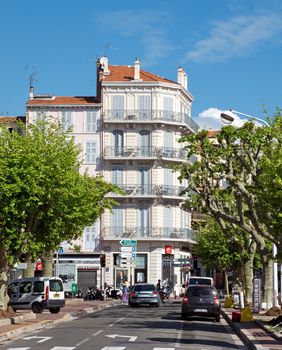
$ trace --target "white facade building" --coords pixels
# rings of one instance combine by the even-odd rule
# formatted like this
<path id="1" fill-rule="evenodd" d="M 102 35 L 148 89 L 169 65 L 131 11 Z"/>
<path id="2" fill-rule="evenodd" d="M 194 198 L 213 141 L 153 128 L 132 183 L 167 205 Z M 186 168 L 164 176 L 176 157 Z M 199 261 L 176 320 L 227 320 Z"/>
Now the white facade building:
<path id="1" fill-rule="evenodd" d="M 180 194 L 185 187 L 185 183 L 179 183 L 177 173 L 173 171 L 173 165 L 185 161 L 185 152 L 178 140 L 184 134 L 196 132 L 199 127 L 191 118 L 192 95 L 188 92 L 187 76 L 182 67 L 178 69 L 177 82 L 172 81 L 144 71 L 140 67 L 140 62 L 136 59 L 133 66 L 119 66 L 109 65 L 107 57 L 102 57 L 97 63 L 97 97 L 75 97 L 35 96 L 31 92 L 27 107 L 28 119 L 31 123 L 43 113 L 65 121 L 66 127 L 72 126 L 72 131 L 77 143 L 81 144 L 83 161 L 82 172 L 87 168 L 91 175 L 102 174 L 106 181 L 114 183 L 124 190 L 124 195 L 112 195 L 120 205 L 105 213 L 98 222 L 85 229 L 82 239 L 75 243 L 81 245 L 83 253 L 102 252 L 106 253 L 106 267 L 98 277 L 97 284 L 104 281 L 117 288 L 127 281 L 134 283 L 139 281 L 156 283 L 158 279 L 167 279 L 178 294 L 188 270 L 174 262 L 191 257 L 191 248 L 194 242 L 191 226 L 191 214 L 180 209 L 184 199 Z M 137 242 L 136 249 L 133 253 L 133 258 L 121 262 L 121 240 Z M 122 252 L 122 256 L 126 256 L 129 252 Z"/>

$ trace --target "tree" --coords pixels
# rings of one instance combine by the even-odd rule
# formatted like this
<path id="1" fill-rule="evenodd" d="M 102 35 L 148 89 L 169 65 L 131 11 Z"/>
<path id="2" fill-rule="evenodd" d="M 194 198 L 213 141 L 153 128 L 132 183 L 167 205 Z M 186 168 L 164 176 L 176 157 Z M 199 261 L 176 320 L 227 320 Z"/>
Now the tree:
<path id="1" fill-rule="evenodd" d="M 122 193 L 117 187 L 104 181 L 102 177 L 91 177 L 86 173 L 81 175 L 79 171 L 80 165 L 78 158 L 80 150 L 73 140 L 63 130 L 62 126 L 45 118 L 34 125 L 28 125 L 25 133 L 8 132 L 8 130 L 2 130 L 0 137 L 0 257 L 0 308 L 7 309 L 7 272 L 19 259 L 22 254 L 34 258 L 58 248 L 60 242 L 78 238 L 81 234 L 84 227 L 91 225 L 102 214 L 105 209 L 110 209 L 115 202 L 104 195 L 111 192 Z"/>
<path id="2" fill-rule="evenodd" d="M 252 122 L 245 123 L 240 129 L 232 126 L 227 126 L 221 129 L 213 139 L 209 137 L 208 132 L 203 130 L 196 134 L 185 136 L 181 141 L 187 143 L 188 160 L 192 155 L 197 157 L 197 161 L 193 163 L 185 163 L 179 166 L 180 179 L 188 179 L 188 186 L 185 192 L 188 194 L 187 207 L 197 207 L 210 215 L 224 228 L 227 224 L 241 229 L 250 234 L 251 238 L 256 242 L 262 259 L 266 279 L 264 297 L 269 305 L 272 301 L 272 292 L 271 288 L 272 268 L 271 256 L 268 242 L 276 243 L 279 252 L 282 248 L 281 233 L 281 219 L 278 223 L 278 205 L 264 195 L 273 184 L 272 176 L 280 178 L 275 184 L 275 191 L 281 193 L 281 174 L 273 173 L 274 168 L 270 166 L 279 156 L 279 144 L 281 147 L 281 116 L 279 113 L 274 116 L 269 127 L 258 127 Z M 261 210 L 267 206 L 267 215 Z"/>

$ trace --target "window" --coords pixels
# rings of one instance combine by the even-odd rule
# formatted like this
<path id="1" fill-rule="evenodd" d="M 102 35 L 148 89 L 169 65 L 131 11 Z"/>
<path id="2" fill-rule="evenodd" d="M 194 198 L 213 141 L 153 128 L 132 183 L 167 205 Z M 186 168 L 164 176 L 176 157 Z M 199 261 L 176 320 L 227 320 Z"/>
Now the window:
<path id="1" fill-rule="evenodd" d="M 20 288 L 19 292 L 22 293 L 30 293 L 31 291 L 32 286 L 32 282 L 28 281 L 27 282 L 23 282 L 20 284 Z"/>
<path id="2" fill-rule="evenodd" d="M 165 98 L 164 96 L 164 116 L 166 120 L 171 120 L 173 115 L 173 98 L 171 97 L 166 96 Z"/>
<path id="3" fill-rule="evenodd" d="M 137 102 L 139 117 L 139 119 L 148 119 L 150 115 L 151 107 L 151 96 L 149 95 L 140 95 L 142 96 L 138 96 Z"/>
<path id="4" fill-rule="evenodd" d="M 85 163 L 90 164 L 95 164 L 96 162 L 97 149 L 97 145 L 96 141 L 86 141 L 85 144 Z"/>
<path id="5" fill-rule="evenodd" d="M 44 291 L 44 282 L 42 281 L 35 281 L 34 284 L 33 292 L 36 293 L 43 293 Z"/>
<path id="6" fill-rule="evenodd" d="M 62 121 L 64 126 L 64 130 L 66 131 L 70 131 L 68 130 L 73 127 L 73 119 L 72 112 L 70 111 L 63 111 L 62 114 Z"/>
<path id="7" fill-rule="evenodd" d="M 50 291 L 53 292 L 62 292 L 63 290 L 63 285 L 61 281 L 59 280 L 51 280 L 49 281 L 50 283 Z"/>
<path id="8" fill-rule="evenodd" d="M 89 226 L 84 229 L 84 249 L 93 249 L 95 248 L 95 244 L 96 230 L 95 225 L 91 226 Z"/>
<path id="9" fill-rule="evenodd" d="M 95 111 L 88 111 L 86 112 L 85 121 L 85 132 L 93 132 L 97 131 L 97 112 Z"/>
<path id="10" fill-rule="evenodd" d="M 113 117 L 116 119 L 122 119 L 124 115 L 124 96 L 120 95 L 115 95 L 113 96 L 112 97 L 112 103 Z"/>

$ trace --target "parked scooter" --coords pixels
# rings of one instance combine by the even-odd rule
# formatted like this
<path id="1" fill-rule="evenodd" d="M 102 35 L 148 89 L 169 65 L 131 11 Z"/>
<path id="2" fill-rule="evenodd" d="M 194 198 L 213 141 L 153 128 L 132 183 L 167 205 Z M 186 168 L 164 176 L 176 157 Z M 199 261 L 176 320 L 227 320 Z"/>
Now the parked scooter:
<path id="1" fill-rule="evenodd" d="M 93 287 L 88 287 L 88 289 L 87 293 L 84 298 L 84 300 L 103 300 L 103 297 L 101 292 L 97 287 L 91 286 Z"/>
<path id="2" fill-rule="evenodd" d="M 83 293 L 81 289 L 78 289 L 77 292 L 74 297 L 77 298 L 83 298 Z"/>

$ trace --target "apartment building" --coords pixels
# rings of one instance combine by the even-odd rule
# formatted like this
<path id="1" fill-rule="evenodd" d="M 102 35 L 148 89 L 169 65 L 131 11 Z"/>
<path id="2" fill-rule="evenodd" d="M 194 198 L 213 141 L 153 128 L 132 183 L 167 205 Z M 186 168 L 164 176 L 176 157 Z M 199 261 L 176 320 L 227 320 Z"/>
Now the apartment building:
<path id="1" fill-rule="evenodd" d="M 29 123 L 45 114 L 64 121 L 66 129 L 72 125 L 72 134 L 82 147 L 83 171 L 87 168 L 91 175 L 102 174 L 107 182 L 115 183 L 124 190 L 124 195 L 111 195 L 120 204 L 104 214 L 100 220 L 84 230 L 83 238 L 75 244 L 81 244 L 82 252 L 76 259 L 77 263 L 73 268 L 75 276 L 83 263 L 81 259 L 87 254 L 85 266 L 95 265 L 97 286 L 102 281 L 117 288 L 127 281 L 131 283 L 140 282 L 155 282 L 159 279 L 167 279 L 177 294 L 189 270 L 189 264 L 182 262 L 190 260 L 192 247 L 195 243 L 191 222 L 191 214 L 181 209 L 184 198 L 181 193 L 186 184 L 179 182 L 177 173 L 173 170 L 173 166 L 185 160 L 185 152 L 178 140 L 184 134 L 197 132 L 199 126 L 191 119 L 191 110 L 193 97 L 188 90 L 188 77 L 181 66 L 176 72 L 177 82 L 167 79 L 143 70 L 138 59 L 130 66 L 122 66 L 110 65 L 107 57 L 102 57 L 97 62 L 97 90 L 96 97 L 61 97 L 50 95 L 35 95 L 32 88 L 27 106 L 27 114 Z M 96 254 L 106 254 L 106 267 L 99 270 Z M 61 265 L 68 254 L 73 254 L 65 244 L 63 253 L 59 257 Z M 74 261 L 73 255 L 67 264 Z"/>

